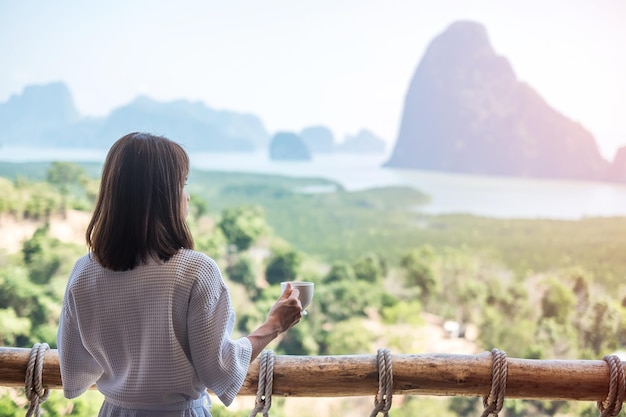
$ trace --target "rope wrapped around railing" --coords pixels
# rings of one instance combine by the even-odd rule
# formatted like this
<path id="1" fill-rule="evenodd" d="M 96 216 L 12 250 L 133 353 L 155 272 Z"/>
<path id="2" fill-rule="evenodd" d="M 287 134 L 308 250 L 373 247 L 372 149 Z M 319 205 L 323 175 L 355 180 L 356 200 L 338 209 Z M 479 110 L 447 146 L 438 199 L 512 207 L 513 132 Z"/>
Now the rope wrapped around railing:
<path id="1" fill-rule="evenodd" d="M 494 415 L 499 411 L 498 397 L 504 394 L 504 385 L 494 390 L 495 376 L 500 375 L 506 366 L 506 398 L 594 401 L 603 409 L 605 417 L 620 411 L 626 388 L 624 381 L 624 363 L 612 354 L 602 360 L 537 360 L 500 357 L 492 351 L 475 354 L 443 354 L 435 353 L 413 354 L 387 354 L 386 358 L 393 366 L 392 389 L 384 395 L 408 395 L 471 396 L 484 397 L 486 406 L 494 403 L 496 408 L 490 407 L 488 413 Z M 380 396 L 379 355 L 310 356 L 276 355 L 273 359 L 272 396 L 319 397 Z M 23 387 L 32 349 L 0 347 L 0 386 Z M 43 387 L 49 389 L 62 389 L 58 353 L 54 348 L 45 352 L 43 365 L 41 369 Z M 250 368 L 239 395 L 257 396 L 261 357 L 257 358 Z"/>

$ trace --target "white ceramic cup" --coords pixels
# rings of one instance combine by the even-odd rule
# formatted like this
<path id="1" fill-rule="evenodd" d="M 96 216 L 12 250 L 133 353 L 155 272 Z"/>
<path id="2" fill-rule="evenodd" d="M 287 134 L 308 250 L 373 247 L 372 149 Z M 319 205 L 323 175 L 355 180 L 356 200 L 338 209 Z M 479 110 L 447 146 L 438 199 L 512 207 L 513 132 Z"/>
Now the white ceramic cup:
<path id="1" fill-rule="evenodd" d="M 301 303 L 303 311 L 302 310 L 303 315 L 307 315 L 306 309 L 310 304 L 312 300 L 314 292 L 314 282 L 298 281 L 289 281 L 294 289 L 298 289 L 299 293 L 299 299 Z M 286 288 L 287 282 L 281 282 L 281 289 L 283 293 Z"/>

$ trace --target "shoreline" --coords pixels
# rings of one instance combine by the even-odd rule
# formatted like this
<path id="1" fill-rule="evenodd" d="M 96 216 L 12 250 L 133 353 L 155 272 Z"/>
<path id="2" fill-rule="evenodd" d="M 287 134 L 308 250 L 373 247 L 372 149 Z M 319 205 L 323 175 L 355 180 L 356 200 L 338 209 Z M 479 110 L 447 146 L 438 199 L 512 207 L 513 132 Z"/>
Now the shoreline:
<path id="1" fill-rule="evenodd" d="M 270 160 L 267 152 L 234 153 L 189 152 L 192 169 L 211 172 L 235 172 L 253 175 L 264 174 L 291 177 L 305 177 L 322 178 L 339 183 L 348 191 L 357 191 L 380 187 L 407 186 L 429 195 L 432 201 L 420 209 L 427 214 L 468 214 L 480 216 L 502 218 L 544 218 L 568 220 L 575 220 L 587 217 L 603 217 L 626 216 L 626 184 L 598 182 L 470 175 L 444 172 L 382 168 L 387 154 L 366 154 L 362 155 L 344 154 L 317 154 L 311 162 L 278 162 Z M 57 160 L 81 163 L 103 163 L 107 150 L 86 149 L 39 149 L 20 147 L 2 147 L 0 151 L 0 162 L 23 163 L 47 162 Z"/>

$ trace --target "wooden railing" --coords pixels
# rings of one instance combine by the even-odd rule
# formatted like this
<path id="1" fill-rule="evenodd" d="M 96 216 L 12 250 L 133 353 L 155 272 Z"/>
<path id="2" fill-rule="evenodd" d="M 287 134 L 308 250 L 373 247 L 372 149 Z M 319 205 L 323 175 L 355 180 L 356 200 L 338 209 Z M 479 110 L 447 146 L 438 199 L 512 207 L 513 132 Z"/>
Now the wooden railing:
<path id="1" fill-rule="evenodd" d="M 273 382 L 273 396 L 321 397 L 343 397 L 376 394 L 379 386 L 377 355 L 307 356 L 279 355 L 274 357 Z M 447 396 L 488 396 L 492 385 L 493 357 L 491 351 L 475 355 L 459 354 L 391 354 L 393 374 L 393 394 L 404 394 Z M 611 373 L 610 366 L 603 360 L 537 360 L 506 358 L 508 373 L 506 381 L 506 398 L 596 401 L 605 401 L 609 392 Z M 31 349 L 0 347 L 0 386 L 23 387 Z M 58 352 L 53 349 L 45 353 L 42 375 L 44 388 L 62 389 Z M 259 358 L 251 366 L 239 395 L 256 395 L 259 376 Z M 623 370 L 624 362 L 619 362 Z"/>

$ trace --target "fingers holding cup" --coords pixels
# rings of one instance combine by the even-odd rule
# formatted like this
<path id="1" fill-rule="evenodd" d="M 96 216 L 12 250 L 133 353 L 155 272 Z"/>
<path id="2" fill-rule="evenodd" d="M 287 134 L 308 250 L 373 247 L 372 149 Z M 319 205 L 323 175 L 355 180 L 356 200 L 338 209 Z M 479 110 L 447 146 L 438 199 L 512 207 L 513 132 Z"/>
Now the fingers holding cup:
<path id="1" fill-rule="evenodd" d="M 308 315 L 306 309 L 310 304 L 312 300 L 314 291 L 314 283 L 306 281 L 286 281 L 281 283 L 281 287 L 284 295 L 291 287 L 292 293 L 297 291 L 297 297 L 301 303 L 302 311 L 302 315 Z"/>

